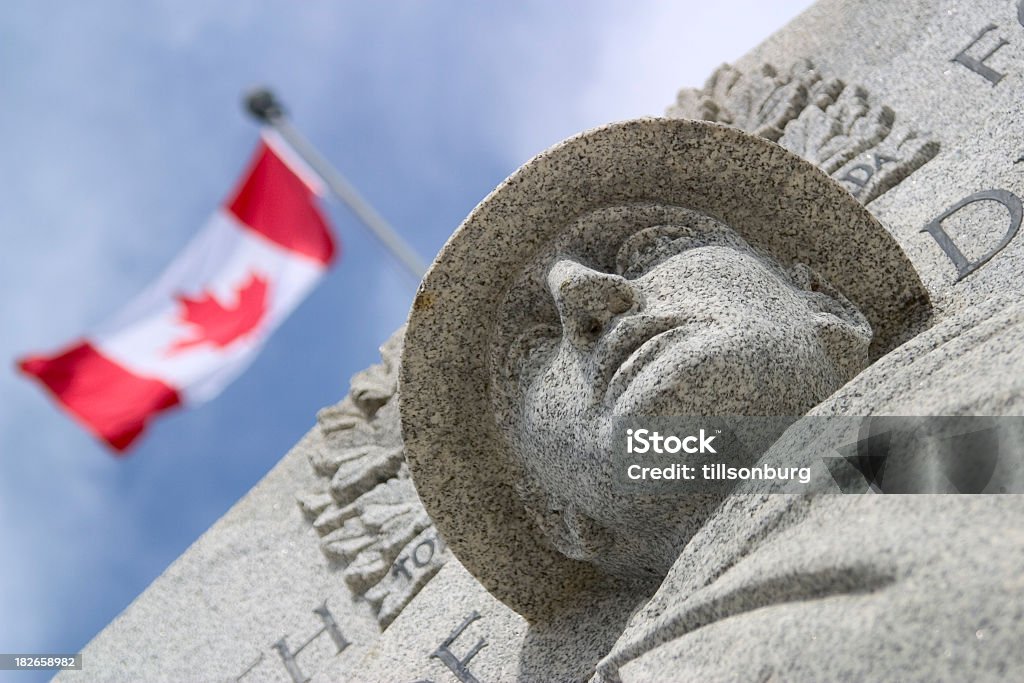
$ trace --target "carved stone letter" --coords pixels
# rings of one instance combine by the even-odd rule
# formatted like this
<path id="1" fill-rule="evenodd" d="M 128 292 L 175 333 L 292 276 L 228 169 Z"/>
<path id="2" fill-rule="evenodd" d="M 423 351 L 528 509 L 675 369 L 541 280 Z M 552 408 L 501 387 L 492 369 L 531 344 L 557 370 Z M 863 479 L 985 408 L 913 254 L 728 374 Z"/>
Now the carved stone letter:
<path id="1" fill-rule="evenodd" d="M 816 165 L 842 184 L 863 204 L 867 204 L 894 187 L 938 153 L 940 143 L 928 134 L 914 130 L 898 120 L 894 111 L 871 96 L 865 88 L 821 75 L 811 62 L 804 60 L 793 65 L 785 75 L 770 64 L 764 64 L 759 71 L 745 74 L 728 65 L 720 67 L 701 90 L 685 89 L 678 94 L 676 104 L 667 111 L 669 117 L 700 119 L 725 123 L 772 140 Z"/>
<path id="2" fill-rule="evenodd" d="M 461 660 L 449 648 L 453 643 L 472 622 L 482 617 L 478 612 L 473 611 L 438 647 L 431 656 L 440 659 L 455 675 L 463 683 L 480 683 L 468 669 L 468 664 L 477 653 L 486 645 L 486 641 L 481 638 Z"/>
<path id="3" fill-rule="evenodd" d="M 979 268 L 1009 244 L 1020 228 L 1024 214 L 1024 207 L 1019 197 L 1005 190 L 994 189 L 976 193 L 961 200 L 938 216 L 922 229 L 921 232 L 929 232 L 953 263 L 957 270 L 957 282 Z M 952 240 L 942 227 L 942 221 L 970 204 L 985 200 L 997 201 L 1006 207 L 1010 215 L 1009 226 L 1001 241 L 991 250 L 975 261 L 969 261 Z"/>
<path id="4" fill-rule="evenodd" d="M 989 58 L 997 51 L 1009 42 L 999 37 L 997 44 L 982 56 L 976 58 L 967 53 L 990 32 L 997 28 L 995 24 L 990 24 L 981 30 L 971 43 L 956 55 L 952 61 L 959 63 L 987 79 L 995 86 L 1004 78 L 1005 74 L 996 71 L 983 62 Z"/>
<path id="5" fill-rule="evenodd" d="M 335 619 L 328 609 L 326 602 L 312 611 L 321 618 L 323 626 L 293 652 L 289 648 L 284 636 L 272 646 L 278 653 L 286 670 L 294 683 L 304 683 L 309 679 L 304 676 L 299 668 L 295 658 L 301 651 L 325 632 L 327 632 L 337 648 L 337 653 L 341 653 L 350 643 L 341 632 Z"/>

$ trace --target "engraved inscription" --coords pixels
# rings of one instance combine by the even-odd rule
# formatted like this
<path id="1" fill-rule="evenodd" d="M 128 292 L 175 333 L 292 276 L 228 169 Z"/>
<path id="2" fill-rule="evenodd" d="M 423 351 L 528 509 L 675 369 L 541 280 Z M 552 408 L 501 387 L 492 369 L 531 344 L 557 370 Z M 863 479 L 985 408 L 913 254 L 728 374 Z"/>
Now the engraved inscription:
<path id="1" fill-rule="evenodd" d="M 726 123 L 773 140 L 817 165 L 842 184 L 862 203 L 867 204 L 893 187 L 937 154 L 940 145 L 934 139 L 900 124 L 893 109 L 873 101 L 865 88 L 821 75 L 810 61 L 797 62 L 783 77 L 772 65 L 764 65 L 756 75 L 748 76 L 728 65 L 720 67 L 701 90 L 681 90 L 674 106 L 669 109 L 668 115 Z"/>
<path id="2" fill-rule="evenodd" d="M 437 535 L 420 540 L 414 544 L 411 553 L 400 555 L 392 567 L 393 576 L 403 578 L 410 581 L 415 578 L 408 565 L 410 561 L 416 570 L 430 565 L 437 551 L 445 546 Z"/>
<path id="3" fill-rule="evenodd" d="M 451 633 L 438 647 L 430 658 L 437 658 L 449 668 L 462 683 L 479 683 L 478 679 L 474 677 L 468 668 L 469 663 L 478 653 L 487 643 L 482 637 L 461 659 L 449 649 L 458 637 L 475 621 L 482 617 L 475 609 Z"/>
<path id="4" fill-rule="evenodd" d="M 406 545 L 395 560 L 388 575 L 367 591 L 364 596 L 376 611 L 379 623 L 386 627 L 400 612 L 408 602 L 439 570 L 449 556 L 447 547 L 436 533 L 433 526 L 429 526 Z"/>
<path id="5" fill-rule="evenodd" d="M 292 678 L 293 683 L 304 683 L 309 679 L 301 673 L 295 658 L 309 645 L 324 633 L 328 633 L 336 648 L 335 654 L 339 654 L 350 644 L 341 632 L 333 616 L 329 611 L 325 602 L 312 611 L 321 618 L 323 626 L 293 651 L 289 650 L 285 636 L 283 637 L 272 646 L 278 653 L 286 670 Z"/>
<path id="6" fill-rule="evenodd" d="M 973 194 L 957 202 L 927 224 L 921 231 L 929 233 L 953 264 L 957 274 L 955 282 L 960 281 L 983 266 L 1007 246 L 1017 234 L 1021 226 L 1023 210 L 1021 199 L 1011 192 L 1000 189 L 992 189 Z M 982 201 L 994 201 L 1000 203 L 1009 212 L 1009 224 L 998 243 L 984 254 L 972 261 L 962 251 L 943 227 L 942 222 L 971 204 Z M 967 46 L 955 55 L 952 60 L 986 79 L 994 87 L 1006 76 L 987 62 L 1000 50 L 1011 43 L 999 34 L 999 26 L 992 22 L 979 31 Z M 1024 0 L 1017 0 L 1016 6 L 1018 23 L 1024 27 Z M 1014 165 L 1024 162 L 1024 155 L 1014 161 Z"/>
<path id="7" fill-rule="evenodd" d="M 1004 47 L 1011 44 L 1009 40 L 998 33 L 1000 26 L 994 23 L 990 23 L 974 35 L 970 43 L 950 60 L 967 68 L 984 78 L 993 86 L 999 84 L 1006 75 L 987 63 L 992 58 Z M 1018 0 L 1016 4 L 1016 11 L 1018 23 L 1024 27 L 1024 0 Z"/>
<path id="8" fill-rule="evenodd" d="M 946 210 L 922 228 L 920 232 L 928 232 L 951 261 L 957 270 L 956 283 L 981 267 L 1008 245 L 1020 229 L 1024 212 L 1024 205 L 1016 195 L 1006 190 L 994 189 L 975 193 L 961 200 Z M 997 201 L 1008 210 L 1010 219 L 1009 226 L 998 244 L 978 259 L 969 261 L 942 226 L 942 222 L 967 206 L 979 201 Z"/>
<path id="9" fill-rule="evenodd" d="M 245 677 L 257 666 L 262 662 L 264 658 L 264 654 L 260 653 L 257 658 L 250 663 L 238 676 L 233 679 L 236 683 L 240 682 Z"/>
<path id="10" fill-rule="evenodd" d="M 862 203 L 867 204 L 894 187 L 938 153 L 939 147 L 938 142 L 913 131 L 903 129 L 889 134 L 876 148 L 859 156 L 835 173 L 833 177 L 842 184 Z"/>
<path id="11" fill-rule="evenodd" d="M 270 647 L 277 652 L 282 666 L 294 683 L 305 683 L 310 679 L 303 674 L 296 658 L 311 644 L 323 635 L 328 635 L 333 644 L 336 654 L 340 654 L 351 644 L 343 634 L 335 618 L 328 608 L 326 600 L 322 604 L 311 611 L 319 617 L 322 624 L 320 628 L 293 650 L 288 645 L 287 636 L 283 636 Z M 234 679 L 236 683 L 248 677 L 264 659 L 264 654 L 260 653 L 257 659 L 250 664 Z"/>
<path id="12" fill-rule="evenodd" d="M 952 61 L 960 64 L 985 78 L 995 87 L 1006 75 L 984 63 L 1000 49 L 1010 43 L 1006 40 L 997 36 L 987 37 L 998 28 L 995 24 L 989 24 L 976 35 L 970 44 L 954 56 Z M 987 51 L 982 54 L 978 54 L 986 49 L 988 45 Z"/>

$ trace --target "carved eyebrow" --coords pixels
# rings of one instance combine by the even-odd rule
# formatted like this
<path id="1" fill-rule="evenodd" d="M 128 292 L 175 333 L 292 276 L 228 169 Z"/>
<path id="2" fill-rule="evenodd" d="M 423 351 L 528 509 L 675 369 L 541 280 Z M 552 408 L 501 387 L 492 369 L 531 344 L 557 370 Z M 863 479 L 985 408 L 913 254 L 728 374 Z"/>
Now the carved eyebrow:
<path id="1" fill-rule="evenodd" d="M 704 246 L 725 246 L 737 248 L 746 248 L 746 243 L 733 232 L 725 230 L 701 230 L 682 224 L 667 224 L 653 226 L 637 231 L 623 241 L 616 256 L 616 272 L 625 277 L 636 277 L 652 265 L 654 260 L 681 253 L 687 250 Z"/>
<path id="2" fill-rule="evenodd" d="M 645 252 L 661 243 L 668 242 L 681 235 L 682 230 L 681 226 L 673 225 L 660 225 L 645 228 L 633 233 L 623 241 L 616 255 L 615 263 L 617 274 L 625 276 L 635 264 L 635 260 L 638 253 Z"/>

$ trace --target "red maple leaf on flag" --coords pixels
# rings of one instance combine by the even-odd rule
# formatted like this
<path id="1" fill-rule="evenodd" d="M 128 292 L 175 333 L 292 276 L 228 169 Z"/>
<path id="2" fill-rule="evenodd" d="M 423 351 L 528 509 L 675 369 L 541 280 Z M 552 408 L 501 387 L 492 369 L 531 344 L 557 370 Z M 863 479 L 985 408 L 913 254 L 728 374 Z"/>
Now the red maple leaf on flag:
<path id="1" fill-rule="evenodd" d="M 218 348 L 223 348 L 252 331 L 261 323 L 267 311 L 268 282 L 264 277 L 252 272 L 247 282 L 236 288 L 236 300 L 233 305 L 226 305 L 207 289 L 195 298 L 180 294 L 175 298 L 183 305 L 180 321 L 194 327 L 190 337 L 176 341 L 170 348 L 168 354 L 175 354 L 202 344 L 209 344 Z"/>

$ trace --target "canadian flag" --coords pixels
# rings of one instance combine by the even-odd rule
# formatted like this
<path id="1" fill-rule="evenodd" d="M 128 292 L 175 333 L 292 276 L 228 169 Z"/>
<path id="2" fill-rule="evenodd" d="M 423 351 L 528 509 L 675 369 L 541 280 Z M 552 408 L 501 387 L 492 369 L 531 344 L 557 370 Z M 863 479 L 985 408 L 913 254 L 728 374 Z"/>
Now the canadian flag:
<path id="1" fill-rule="evenodd" d="M 148 421 L 157 414 L 183 404 L 196 405 L 214 397 L 249 365 L 266 339 L 317 282 L 335 257 L 335 245 L 328 225 L 313 196 L 324 192 L 321 181 L 274 132 L 266 131 L 238 188 L 158 280 L 112 319 L 53 355 L 30 355 L 17 361 L 21 371 L 39 381 L 77 420 L 116 451 L 121 453 L 141 435 Z"/>

